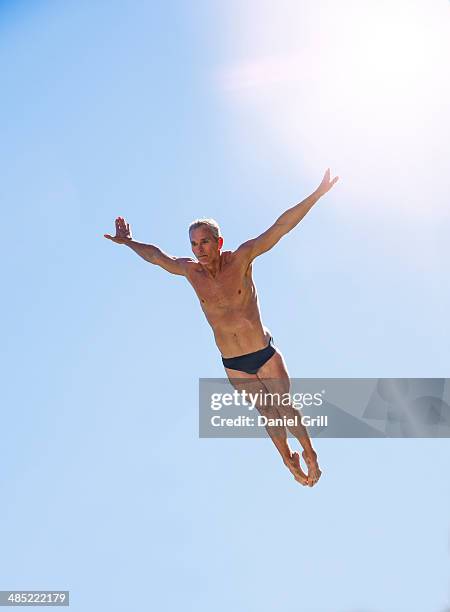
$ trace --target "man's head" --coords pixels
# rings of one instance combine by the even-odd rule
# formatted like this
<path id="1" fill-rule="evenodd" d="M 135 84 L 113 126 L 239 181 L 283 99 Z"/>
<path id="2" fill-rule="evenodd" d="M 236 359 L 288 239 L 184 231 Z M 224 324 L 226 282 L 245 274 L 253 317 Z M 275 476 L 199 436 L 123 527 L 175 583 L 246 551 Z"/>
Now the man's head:
<path id="1" fill-rule="evenodd" d="M 220 250 L 223 245 L 223 241 L 218 223 L 214 219 L 206 218 L 204 219 L 198 219 L 192 222 L 189 227 L 189 233 L 192 251 L 200 263 L 206 264 L 211 263 L 220 256 Z"/>

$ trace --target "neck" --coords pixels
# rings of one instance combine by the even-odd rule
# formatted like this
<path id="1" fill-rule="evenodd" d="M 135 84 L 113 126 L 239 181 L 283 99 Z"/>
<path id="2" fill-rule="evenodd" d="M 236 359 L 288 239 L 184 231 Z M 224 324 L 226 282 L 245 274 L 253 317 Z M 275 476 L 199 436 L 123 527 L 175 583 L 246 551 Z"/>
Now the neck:
<path id="1" fill-rule="evenodd" d="M 213 261 L 210 264 L 206 264 L 203 266 L 207 271 L 210 274 L 214 277 L 217 275 L 218 271 L 220 271 L 221 267 L 221 262 L 222 260 L 221 253 L 219 253 L 218 258 Z"/>

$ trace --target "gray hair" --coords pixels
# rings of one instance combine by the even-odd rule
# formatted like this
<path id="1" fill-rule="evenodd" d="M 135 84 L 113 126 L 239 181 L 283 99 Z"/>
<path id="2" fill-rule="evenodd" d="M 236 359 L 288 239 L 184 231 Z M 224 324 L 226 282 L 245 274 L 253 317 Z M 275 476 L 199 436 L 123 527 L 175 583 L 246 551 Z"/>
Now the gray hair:
<path id="1" fill-rule="evenodd" d="M 202 218 L 194 220 L 189 226 L 189 234 L 190 231 L 199 227 L 204 226 L 208 227 L 216 241 L 221 236 L 221 232 L 218 223 L 214 219 L 210 218 Z"/>

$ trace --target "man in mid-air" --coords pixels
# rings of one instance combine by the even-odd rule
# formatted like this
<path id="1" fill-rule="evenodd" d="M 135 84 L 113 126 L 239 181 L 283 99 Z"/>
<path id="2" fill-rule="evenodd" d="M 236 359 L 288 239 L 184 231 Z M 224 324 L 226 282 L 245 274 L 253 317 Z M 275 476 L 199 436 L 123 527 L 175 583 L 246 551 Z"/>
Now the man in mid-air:
<path id="1" fill-rule="evenodd" d="M 256 395 L 262 393 L 282 396 L 290 390 L 289 375 L 281 352 L 275 347 L 269 330 L 262 324 L 255 285 L 252 276 L 252 263 L 254 259 L 277 244 L 281 238 L 295 227 L 318 200 L 331 189 L 339 177 L 330 180 L 330 172 L 328 168 L 319 187 L 303 201 L 284 212 L 269 229 L 260 235 L 242 244 L 234 251 L 221 252 L 223 241 L 218 224 L 212 219 L 200 219 L 190 224 L 189 231 L 191 249 L 197 259 L 171 257 L 153 245 L 140 243 L 133 240 L 129 224 L 121 217 L 115 218 L 116 236 L 105 234 L 106 238 L 120 244 L 127 245 L 148 262 L 158 265 L 172 274 L 185 276 L 196 292 L 205 315 L 212 328 L 227 376 L 235 389 Z M 266 426 L 267 431 L 286 465 L 298 482 L 303 485 L 314 486 L 320 478 L 321 471 L 306 428 L 302 424 L 287 427 L 304 448 L 302 455 L 307 467 L 307 475 L 301 470 L 299 453 L 290 451 L 285 426 Z M 283 405 L 279 402 L 269 406 L 257 405 L 258 411 L 272 422 L 282 422 L 283 417 L 300 422 L 292 417 L 299 413 L 290 405 Z"/>

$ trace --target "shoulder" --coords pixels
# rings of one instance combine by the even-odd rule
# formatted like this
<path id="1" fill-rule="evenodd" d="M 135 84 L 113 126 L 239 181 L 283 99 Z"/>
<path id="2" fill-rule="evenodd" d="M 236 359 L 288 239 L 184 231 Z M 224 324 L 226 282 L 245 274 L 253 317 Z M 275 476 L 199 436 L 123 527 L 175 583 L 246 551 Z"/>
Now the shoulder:
<path id="1" fill-rule="evenodd" d="M 155 252 L 153 257 L 148 261 L 162 268 L 172 274 L 179 275 L 186 275 L 189 268 L 196 263 L 190 258 L 180 258 L 169 255 L 160 250 L 159 248 L 155 247 Z"/>
<path id="2" fill-rule="evenodd" d="M 253 239 L 245 242 L 240 245 L 232 254 L 233 260 L 237 263 L 247 268 L 251 263 L 253 259 L 253 252 L 255 240 Z"/>
<path id="3" fill-rule="evenodd" d="M 235 264 L 239 264 L 242 258 L 240 253 L 236 250 L 237 251 L 233 251 L 229 250 L 231 251 L 223 251 L 221 254 L 222 260 L 222 264 L 227 267 L 230 266 L 234 266 Z"/>
<path id="4" fill-rule="evenodd" d="M 197 263 L 194 259 L 187 257 L 183 257 L 181 258 L 177 258 L 177 261 L 176 259 L 178 265 L 185 275 L 187 275 L 192 272 L 196 270 L 199 266 L 198 261 Z"/>
<path id="5" fill-rule="evenodd" d="M 224 263 L 226 264 L 231 263 L 234 259 L 234 252 L 230 251 L 222 251 L 221 255 Z"/>

